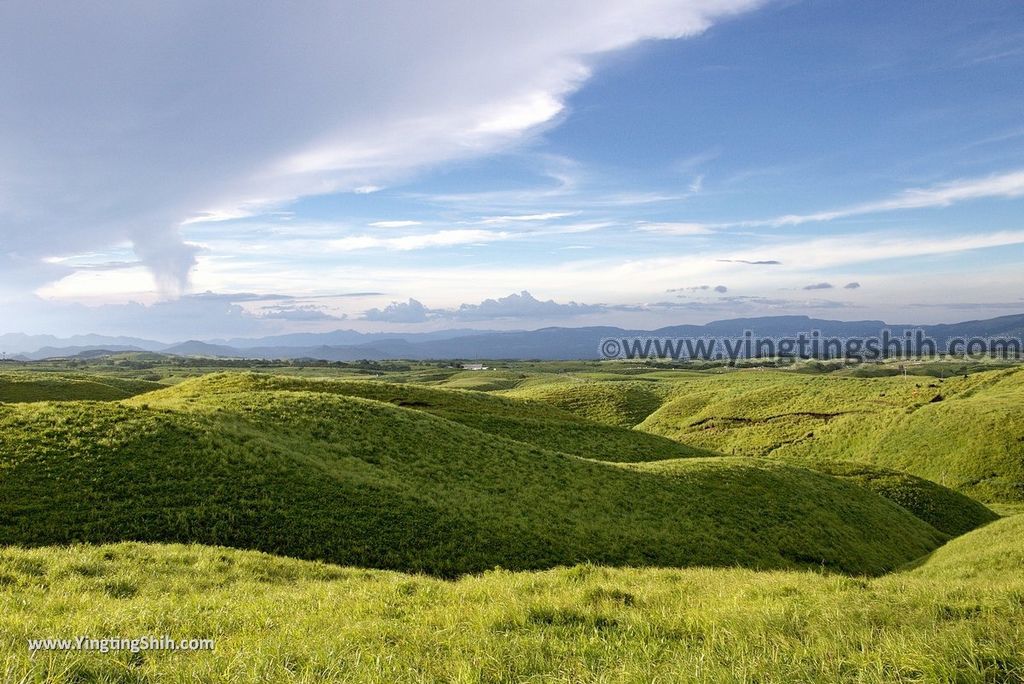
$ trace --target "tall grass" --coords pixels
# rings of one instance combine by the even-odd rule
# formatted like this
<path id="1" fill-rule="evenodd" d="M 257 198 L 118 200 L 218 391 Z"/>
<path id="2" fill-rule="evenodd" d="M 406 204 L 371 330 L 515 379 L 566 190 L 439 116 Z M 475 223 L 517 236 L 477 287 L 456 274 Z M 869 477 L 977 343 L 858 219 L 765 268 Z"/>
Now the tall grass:
<path id="1" fill-rule="evenodd" d="M 0 551 L 0 676 L 4 681 L 179 682 L 799 682 L 1021 682 L 1024 672 L 1024 518 L 1003 520 L 955 541 L 917 569 L 870 580 L 805 572 L 759 572 L 737 569 L 639 570 L 582 566 L 532 573 L 493 571 L 452 582 L 411 575 L 337 567 L 211 547 L 126 545 Z M 214 652 L 27 653 L 27 639 L 43 636 L 136 636 L 166 634 L 179 638 L 214 637 Z"/>

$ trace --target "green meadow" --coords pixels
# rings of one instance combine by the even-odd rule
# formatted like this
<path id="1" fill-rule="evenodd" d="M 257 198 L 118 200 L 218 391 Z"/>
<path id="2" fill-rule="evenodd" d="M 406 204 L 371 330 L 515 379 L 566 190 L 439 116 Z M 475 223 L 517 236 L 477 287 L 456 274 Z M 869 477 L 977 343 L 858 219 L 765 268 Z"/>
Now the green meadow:
<path id="1" fill-rule="evenodd" d="M 367 681 L 372 682 L 1024 682 L 1024 368 L 934 363 L 905 370 L 806 363 L 787 368 L 677 367 L 617 362 L 492 362 L 485 372 L 443 363 L 225 365 L 128 354 L 86 363 L 8 364 L 0 381 L 0 682 L 139 682 Z M 214 639 L 212 652 L 29 650 L 30 639 L 160 636 Z"/>

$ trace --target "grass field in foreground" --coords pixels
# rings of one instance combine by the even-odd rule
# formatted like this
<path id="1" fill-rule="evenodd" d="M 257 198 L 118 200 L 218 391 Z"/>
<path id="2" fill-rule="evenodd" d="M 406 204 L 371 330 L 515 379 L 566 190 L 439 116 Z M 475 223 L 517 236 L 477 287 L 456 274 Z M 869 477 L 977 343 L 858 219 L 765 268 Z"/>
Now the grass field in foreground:
<path id="1" fill-rule="evenodd" d="M 759 572 L 736 569 L 613 569 L 586 565 L 533 573 L 494 571 L 452 582 L 389 572 L 344 568 L 212 547 L 129 544 L 0 550 L 0 674 L 4 682 L 247 682 L 270 681 L 335 682 L 861 682 L 1024 682 L 1024 516 L 998 521 L 949 543 L 917 568 L 871 580 L 806 572 Z M 27 653 L 27 638 L 81 636 L 163 636 L 216 639 L 212 652 Z"/>

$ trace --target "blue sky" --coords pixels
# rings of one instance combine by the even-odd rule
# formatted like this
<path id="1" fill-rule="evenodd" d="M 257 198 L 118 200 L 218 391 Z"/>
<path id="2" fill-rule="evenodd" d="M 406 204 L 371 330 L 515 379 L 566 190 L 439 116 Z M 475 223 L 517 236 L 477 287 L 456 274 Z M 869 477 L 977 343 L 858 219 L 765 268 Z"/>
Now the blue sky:
<path id="1" fill-rule="evenodd" d="M 609 324 L 638 327 L 780 313 L 912 323 L 962 320 L 1024 311 L 1024 9 L 1019 2 L 660 0 L 644 3 L 439 3 L 419 18 L 414 11 L 312 3 L 301 17 L 273 5 L 241 21 L 230 9 L 182 3 L 174 10 L 111 5 L 102 15 L 85 8 L 74 27 L 28 2 L 1 7 L 0 85 L 13 96 L 1 119 L 0 288 L 8 331 L 128 333 L 159 337 L 207 337 L 340 328 L 395 330 Z M 265 35 L 278 47 L 260 50 Z"/>

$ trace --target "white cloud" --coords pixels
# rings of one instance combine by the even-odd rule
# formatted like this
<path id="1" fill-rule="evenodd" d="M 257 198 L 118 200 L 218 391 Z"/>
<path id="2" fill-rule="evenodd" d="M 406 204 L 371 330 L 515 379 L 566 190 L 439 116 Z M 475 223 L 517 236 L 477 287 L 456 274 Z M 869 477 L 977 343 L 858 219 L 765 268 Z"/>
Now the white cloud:
<path id="1" fill-rule="evenodd" d="M 785 215 L 772 220 L 769 224 L 775 226 L 797 225 L 808 222 L 827 221 L 844 218 L 891 211 L 935 207 L 946 207 L 958 202 L 992 197 L 1011 198 L 1024 196 L 1024 170 L 981 178 L 961 179 L 925 188 L 909 189 L 889 199 L 861 204 L 838 210 L 818 213 Z"/>
<path id="2" fill-rule="evenodd" d="M 340 321 L 345 319 L 345 315 L 337 316 L 326 313 L 323 308 L 313 305 L 299 305 L 292 304 L 288 305 L 262 307 L 259 317 L 265 319 L 273 319 L 296 322 Z"/>
<path id="3" fill-rule="evenodd" d="M 214 211 L 204 211 L 186 219 L 180 223 L 183 226 L 206 223 L 214 223 L 239 219 L 246 218 L 252 215 L 253 211 L 244 209 L 240 207 L 224 209 Z"/>
<path id="4" fill-rule="evenodd" d="M 195 0 L 158 4 L 121 1 L 60 6 L 27 2 L 0 3 L 0 151 L 0 260 L 4 278 L 37 284 L 57 271 L 28 272 L 11 268 L 14 258 L 28 262 L 129 240 L 166 292 L 181 290 L 195 261 L 195 252 L 175 231 L 181 223 L 234 218 L 301 196 L 344 191 L 375 192 L 425 165 L 504 149 L 563 111 L 566 98 L 589 77 L 588 57 L 645 40 L 698 34 L 719 18 L 756 7 L 760 0 L 571 0 L 530 4 L 460 0 L 446 3 L 442 14 L 434 4 L 384 0 L 372 3 L 208 3 Z"/>
<path id="5" fill-rule="evenodd" d="M 560 303 L 551 300 L 541 301 L 525 291 L 494 299 L 488 298 L 477 304 L 464 303 L 455 308 L 443 308 L 431 309 L 412 297 L 405 302 L 394 301 L 382 308 L 372 308 L 365 312 L 362 318 L 369 321 L 393 323 L 421 323 L 429 320 L 453 322 L 473 322 L 512 319 L 545 320 L 574 317 L 589 314 L 608 312 L 608 306 L 597 304 L 581 304 L 576 302 Z"/>
<path id="6" fill-rule="evenodd" d="M 411 231 L 397 231 L 401 228 L 417 228 L 422 223 L 414 221 L 385 221 L 368 224 L 378 228 L 395 229 L 398 233 L 384 232 L 344 235 L 350 228 L 344 224 L 310 223 L 298 222 L 288 225 L 284 231 L 278 226 L 255 221 L 245 225 L 241 230 L 210 238 L 203 246 L 204 252 L 230 255 L 236 259 L 258 255 L 267 258 L 299 259 L 317 257 L 339 252 L 382 250 L 410 251 L 441 247 L 482 244 L 510 240 L 527 240 L 553 236 L 590 233 L 616 224 L 606 221 L 554 224 L 501 230 L 469 227 L 434 230 L 427 228 Z M 250 235 L 273 232 L 275 238 L 271 241 L 251 240 Z"/>
<path id="7" fill-rule="evenodd" d="M 421 221 L 411 220 L 386 220 L 382 221 L 378 221 L 368 224 L 372 227 L 385 228 L 398 228 L 411 227 L 421 225 Z"/>
<path id="8" fill-rule="evenodd" d="M 686 223 L 665 225 L 692 226 L 694 230 L 703 229 L 707 231 L 722 229 L 795 226 L 808 223 L 823 222 L 893 211 L 945 207 L 961 202 L 979 199 L 994 198 L 1010 199 L 1024 196 L 1024 170 L 1020 170 L 978 178 L 960 179 L 923 188 L 907 189 L 887 199 L 868 202 L 828 211 L 798 214 L 787 214 L 772 218 L 716 223 Z"/>
<path id="9" fill-rule="evenodd" d="M 736 254 L 747 260 L 756 260 L 760 257 L 769 255 L 780 258 L 784 263 L 798 265 L 803 268 L 825 268 L 880 260 L 934 256 L 997 247 L 1024 244 L 1024 230 L 1018 230 L 945 237 L 925 235 L 892 238 L 883 233 L 874 233 L 796 241 L 783 244 L 775 244 L 768 248 Z"/>
<path id="10" fill-rule="evenodd" d="M 708 234 L 713 231 L 705 224 L 690 222 L 665 222 L 661 223 L 641 223 L 636 226 L 639 231 L 664 235 L 683 236 Z"/>
<path id="11" fill-rule="evenodd" d="M 942 272 L 934 260 L 923 270 L 921 259 L 1024 244 L 1024 230 L 941 237 L 925 232 L 894 235 L 880 232 L 811 239 L 803 237 L 750 237 L 742 241 L 710 242 L 659 250 L 656 257 L 632 258 L 602 249 L 551 252 L 550 258 L 523 263 L 504 259 L 499 248 L 474 251 L 475 258 L 458 263 L 394 262 L 387 258 L 323 264 L 317 271 L 317 281 L 348 291 L 376 290 L 429 295 L 432 306 L 453 307 L 465 301 L 465 293 L 479 291 L 482 282 L 493 291 L 517 291 L 527 284 L 531 291 L 545 292 L 561 300 L 618 303 L 646 301 L 670 288 L 689 283 L 727 284 L 731 293 L 741 294 L 798 289 L 809 283 L 827 280 L 841 285 L 855 280 L 867 285 L 861 263 L 899 259 L 900 268 L 887 270 L 922 277 L 922 270 Z M 278 262 L 258 254 L 244 260 L 202 257 L 196 276 L 197 288 L 214 290 L 279 291 L 309 290 L 308 269 L 304 263 Z M 330 254 L 322 242 L 314 241 L 304 247 L 289 245 L 289 252 L 301 255 Z M 398 249 L 417 245 L 374 242 L 341 245 L 346 248 Z M 484 241 L 481 235 L 463 235 L 459 238 L 472 245 Z M 993 279 L 985 272 L 973 280 L 980 285 Z M 888 291 L 885 285 L 871 281 L 872 292 Z M 519 233 L 511 233 L 502 239 L 519 239 Z M 943 296 L 941 286 L 930 297 Z M 944 273 L 939 281 L 956 276 Z"/>
<path id="12" fill-rule="evenodd" d="M 372 249 L 385 249 L 405 251 L 437 247 L 446 247 L 473 244 L 479 244 L 507 239 L 512 236 L 509 233 L 475 229 L 450 229 L 428 233 L 384 238 L 373 236 L 351 236 L 325 241 L 322 247 L 328 250 L 341 252 Z"/>
<path id="13" fill-rule="evenodd" d="M 493 115 L 485 114 L 472 131 L 478 134 L 503 134 L 516 133 L 549 121 L 564 109 L 563 103 L 551 93 L 540 91 L 519 99 L 500 104 L 493 108 Z M 576 75 L 581 81 L 589 74 L 581 67 Z"/>
<path id="14" fill-rule="evenodd" d="M 483 217 L 479 222 L 483 224 L 499 224 L 519 222 L 540 222 L 567 217 L 575 214 L 577 212 L 546 212 L 532 214 Z"/>
<path id="15" fill-rule="evenodd" d="M 573 301 L 563 304 L 550 300 L 542 301 L 537 299 L 525 290 L 520 293 L 494 299 L 486 299 L 478 304 L 462 304 L 455 311 L 445 312 L 445 316 L 460 321 L 490 320 L 512 318 L 522 318 L 536 320 L 573 317 L 586 314 L 604 312 L 608 308 L 602 305 L 581 304 Z"/>
<path id="16" fill-rule="evenodd" d="M 431 314 L 430 310 L 417 300 L 411 298 L 406 302 L 393 302 L 382 308 L 373 308 L 364 312 L 363 319 L 368 321 L 392 323 L 418 323 L 425 322 Z"/>
<path id="17" fill-rule="evenodd" d="M 115 269 L 85 269 L 78 267 L 63 277 L 38 289 L 38 295 L 47 298 L 60 298 L 82 300 L 99 300 L 110 295 L 127 296 L 144 300 L 153 298 L 152 291 L 155 285 L 152 272 L 141 265 Z"/>
<path id="18" fill-rule="evenodd" d="M 958 302 L 982 302 L 993 293 L 1019 290 L 1020 271 L 1014 262 L 1003 260 L 964 278 L 959 259 L 935 259 L 976 249 L 1024 248 L 1024 230 L 941 240 L 924 233 L 893 238 L 877 232 L 852 238 L 822 238 L 816 241 L 772 238 L 742 254 L 724 245 L 710 244 L 649 258 L 624 260 L 615 256 L 567 259 L 546 263 L 514 264 L 497 257 L 489 260 L 468 259 L 458 265 L 421 265 L 388 258 L 372 264 L 362 260 L 333 264 L 318 272 L 318 279 L 329 291 L 310 289 L 307 269 L 271 261 L 228 259 L 216 269 L 211 269 L 212 257 L 204 255 L 197 270 L 197 287 L 220 291 L 305 293 L 294 305 L 327 304 L 324 313 L 339 317 L 349 314 L 344 326 L 366 331 L 380 329 L 381 316 L 372 321 L 360 317 L 369 305 L 385 310 L 391 297 L 429 294 L 430 308 L 421 316 L 412 311 L 383 313 L 390 318 L 422 319 L 408 325 L 436 328 L 452 327 L 467 293 L 480 290 L 482 283 L 492 292 L 518 291 L 524 283 L 560 302 L 588 302 L 590 307 L 513 316 L 514 306 L 494 306 L 470 305 L 461 317 L 475 328 L 540 327 L 544 325 L 617 325 L 644 329 L 732 316 L 808 312 L 816 309 L 849 308 L 858 317 L 904 322 L 959 321 Z M 38 332 L 120 332 L 160 338 L 212 337 L 257 332 L 329 329 L 339 325 L 316 314 L 284 314 L 271 319 L 261 317 L 253 295 L 223 295 L 224 308 L 213 307 L 214 294 L 185 297 L 180 308 L 144 307 L 135 304 L 86 307 L 36 299 L 21 305 L 0 299 L 8 329 Z M 671 307 L 638 306 L 637 302 L 657 302 L 667 289 L 677 288 L 682 283 L 728 283 L 727 294 L 708 290 L 681 291 Z M 784 263 L 761 268 L 717 260 L 742 255 L 756 262 L 769 255 L 785 256 Z M 825 301 L 799 289 L 813 282 L 834 282 L 834 299 Z M 876 268 L 866 274 L 860 264 L 898 258 L 895 268 Z M 1005 306 L 977 306 L 976 319 L 1005 313 Z M 863 291 L 901 293 L 900 299 L 862 298 Z M 907 301 L 928 304 L 927 315 L 908 314 Z M 326 292 L 365 293 L 358 298 L 325 300 Z M 253 315 L 238 316 L 226 303 L 243 303 Z M 65 294 L 73 297 L 84 281 L 68 282 Z M 863 290 L 848 288 L 853 281 L 861 283 Z M 132 269 L 115 269 L 109 273 L 123 273 Z"/>

